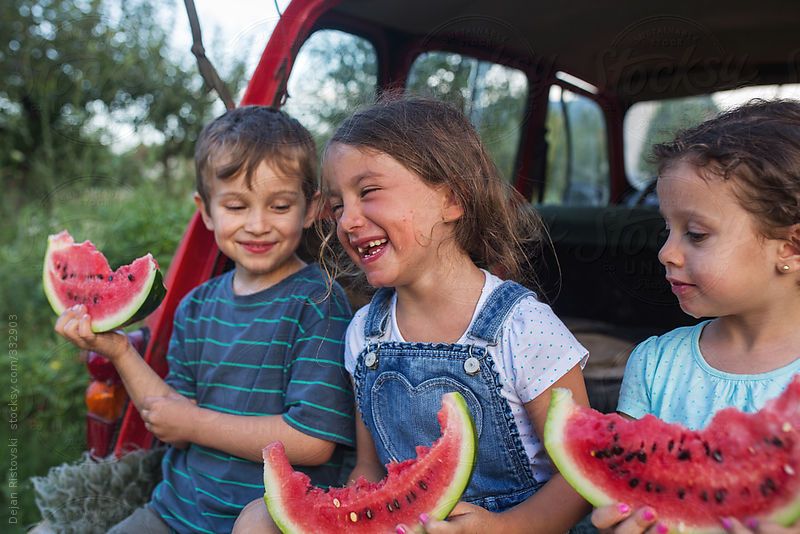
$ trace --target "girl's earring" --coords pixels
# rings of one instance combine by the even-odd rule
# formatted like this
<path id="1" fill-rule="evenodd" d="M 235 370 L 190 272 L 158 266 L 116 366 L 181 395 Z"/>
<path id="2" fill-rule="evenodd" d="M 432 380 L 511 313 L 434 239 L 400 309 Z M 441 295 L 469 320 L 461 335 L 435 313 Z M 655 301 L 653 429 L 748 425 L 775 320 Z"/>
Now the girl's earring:
<path id="1" fill-rule="evenodd" d="M 790 266 L 788 265 L 783 265 L 782 268 L 783 271 L 787 271 L 790 270 Z"/>

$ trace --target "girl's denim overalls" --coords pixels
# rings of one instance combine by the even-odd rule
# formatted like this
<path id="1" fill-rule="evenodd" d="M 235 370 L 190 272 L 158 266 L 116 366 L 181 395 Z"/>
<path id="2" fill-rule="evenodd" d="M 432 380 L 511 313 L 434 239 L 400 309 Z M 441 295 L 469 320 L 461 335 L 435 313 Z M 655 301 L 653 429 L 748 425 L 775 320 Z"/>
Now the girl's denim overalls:
<path id="1" fill-rule="evenodd" d="M 381 288 L 371 301 L 365 326 L 366 348 L 359 354 L 355 371 L 357 402 L 365 423 L 373 438 L 380 462 L 399 461 L 416 457 L 416 445 L 430 445 L 441 433 L 436 415 L 441 406 L 441 398 L 444 393 L 456 390 L 463 395 L 471 412 L 478 436 L 477 463 L 469 485 L 461 499 L 495 512 L 502 511 L 526 499 L 542 485 L 535 480 L 508 403 L 500 394 L 501 386 L 491 356 L 487 354 L 486 347 L 497 343 L 503 322 L 520 299 L 533 292 L 516 283 L 507 280 L 490 294 L 467 334 L 468 344 L 393 342 L 386 341 L 391 330 L 387 326 L 393 289 Z"/>

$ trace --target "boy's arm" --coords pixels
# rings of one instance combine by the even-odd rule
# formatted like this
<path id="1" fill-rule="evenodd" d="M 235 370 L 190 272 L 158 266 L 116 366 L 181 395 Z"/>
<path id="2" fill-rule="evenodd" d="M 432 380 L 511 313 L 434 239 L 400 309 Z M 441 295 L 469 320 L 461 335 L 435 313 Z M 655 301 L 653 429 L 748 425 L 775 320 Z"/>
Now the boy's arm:
<path id="1" fill-rule="evenodd" d="M 114 365 L 133 403 L 141 411 L 147 397 L 165 396 L 176 393 L 143 359 L 132 346 L 125 335 L 114 332 L 98 334 L 91 331 L 90 318 L 84 305 L 78 305 L 65 311 L 56 321 L 55 331 L 82 349 L 95 351 L 107 357 Z"/>
<path id="2" fill-rule="evenodd" d="M 242 416 L 223 413 L 200 407 L 178 398 L 164 397 L 150 400 L 149 417 L 154 433 L 167 442 L 187 441 L 211 448 L 223 451 L 236 456 L 258 462 L 263 461 L 261 450 L 272 441 L 283 441 L 290 463 L 298 465 L 319 465 L 329 460 L 335 448 L 335 443 L 306 434 L 295 429 L 286 423 L 281 415 L 251 416 Z M 160 436 L 159 424 L 163 421 L 180 421 L 178 425 L 172 424 L 166 425 Z"/>

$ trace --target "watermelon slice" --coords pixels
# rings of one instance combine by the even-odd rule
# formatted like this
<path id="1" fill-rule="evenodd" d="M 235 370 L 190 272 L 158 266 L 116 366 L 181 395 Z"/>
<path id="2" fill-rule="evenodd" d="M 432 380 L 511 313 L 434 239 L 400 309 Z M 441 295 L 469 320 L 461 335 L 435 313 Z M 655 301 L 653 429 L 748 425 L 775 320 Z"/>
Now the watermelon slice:
<path id="1" fill-rule="evenodd" d="M 722 517 L 770 519 L 786 526 L 800 518 L 800 377 L 796 377 L 781 396 L 769 402 L 757 413 L 747 414 L 732 408 L 719 411 L 704 430 L 693 431 L 676 424 L 668 424 L 650 415 L 631 421 L 616 414 L 604 414 L 575 404 L 568 390 L 554 389 L 545 429 L 545 447 L 562 474 L 578 492 L 596 507 L 624 501 L 634 507 L 651 506 L 657 511 L 660 521 L 679 532 L 725 532 L 720 523 Z"/>
<path id="2" fill-rule="evenodd" d="M 58 234 L 49 236 L 44 263 L 43 280 L 44 291 L 54 311 L 59 315 L 73 305 L 84 304 L 91 318 L 92 331 L 97 332 L 109 331 L 142 319 L 158 307 L 166 292 L 162 282 L 162 276 L 157 263 L 149 253 L 129 264 L 112 271 L 104 255 L 89 241 L 77 244 L 66 230 Z"/>
<path id="3" fill-rule="evenodd" d="M 454 507 L 467 486 L 474 466 L 476 447 L 475 428 L 465 401 L 458 392 L 444 394 L 438 418 L 443 434 L 430 448 L 417 446 L 417 458 L 387 465 L 388 476 L 376 484 L 361 478 L 352 486 L 325 490 L 311 486 L 307 475 L 292 470 L 281 442 L 274 442 L 263 449 L 264 463 L 265 501 L 274 521 L 283 533 L 372 533 L 395 532 L 396 524 L 418 525 L 418 516 L 424 512 L 433 518 L 444 519 Z"/>

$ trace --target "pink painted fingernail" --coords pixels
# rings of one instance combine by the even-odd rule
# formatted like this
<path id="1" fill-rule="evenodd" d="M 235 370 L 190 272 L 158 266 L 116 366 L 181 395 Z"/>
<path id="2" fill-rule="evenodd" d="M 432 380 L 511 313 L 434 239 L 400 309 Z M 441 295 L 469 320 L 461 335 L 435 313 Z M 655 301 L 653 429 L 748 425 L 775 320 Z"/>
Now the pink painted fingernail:
<path id="1" fill-rule="evenodd" d="M 754 518 L 748 518 L 745 522 L 745 527 L 746 525 L 748 529 L 755 530 L 758 528 L 759 524 L 758 520 Z"/>
<path id="2" fill-rule="evenodd" d="M 423 512 L 419 516 L 419 520 L 422 525 L 425 525 L 429 522 L 430 518 L 428 514 Z"/>
<path id="3" fill-rule="evenodd" d="M 722 525 L 725 530 L 730 530 L 733 528 L 733 524 L 730 518 L 725 517 L 720 520 L 720 521 Z"/>
<path id="4" fill-rule="evenodd" d="M 654 511 L 648 508 L 643 511 L 642 516 L 646 521 L 653 521 L 656 517 Z"/>
<path id="5" fill-rule="evenodd" d="M 399 534 L 406 534 L 406 529 L 401 526 L 397 526 L 396 529 L 396 533 Z"/>
<path id="6" fill-rule="evenodd" d="M 626 514 L 630 512 L 630 506 L 624 503 L 619 503 L 617 506 L 618 512 L 621 514 Z"/>
<path id="7" fill-rule="evenodd" d="M 665 525 L 661 523 L 659 523 L 656 528 L 657 533 L 660 534 L 666 534 L 669 532 L 669 528 Z"/>

